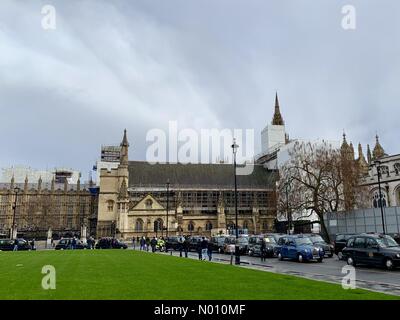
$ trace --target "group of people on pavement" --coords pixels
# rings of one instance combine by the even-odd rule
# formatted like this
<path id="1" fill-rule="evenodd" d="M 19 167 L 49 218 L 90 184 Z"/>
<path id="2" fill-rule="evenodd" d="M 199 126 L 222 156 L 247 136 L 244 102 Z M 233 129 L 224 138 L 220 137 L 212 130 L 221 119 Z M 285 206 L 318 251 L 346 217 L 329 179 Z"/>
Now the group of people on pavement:
<path id="1" fill-rule="evenodd" d="M 197 246 L 198 256 L 199 254 L 199 260 L 206 260 L 206 256 L 208 256 L 208 260 L 211 261 L 212 259 L 212 243 L 207 238 L 203 237 L 198 241 Z"/>
<path id="2" fill-rule="evenodd" d="M 165 239 L 162 237 L 158 238 L 154 236 L 151 240 L 149 237 L 141 236 L 143 237 L 132 237 L 132 246 L 135 251 L 136 247 L 136 244 L 139 244 L 140 251 L 149 251 L 151 247 L 151 252 L 162 251 L 168 251 Z M 212 243 L 206 237 L 202 237 L 197 243 L 196 249 L 199 256 L 199 260 L 207 260 L 212 261 Z M 190 250 L 190 237 L 182 235 L 178 237 L 178 248 L 180 257 L 183 257 L 188 258 L 188 253 Z"/>

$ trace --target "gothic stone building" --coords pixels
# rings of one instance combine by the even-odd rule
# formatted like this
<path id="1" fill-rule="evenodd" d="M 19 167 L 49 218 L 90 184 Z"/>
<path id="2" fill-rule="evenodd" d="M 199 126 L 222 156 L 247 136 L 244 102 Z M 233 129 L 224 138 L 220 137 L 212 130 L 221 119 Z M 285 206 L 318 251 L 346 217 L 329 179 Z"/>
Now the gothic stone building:
<path id="1" fill-rule="evenodd" d="M 14 176 L 9 183 L 4 183 L 0 184 L 0 234 L 6 237 L 11 235 L 11 231 L 14 219 L 14 224 L 20 237 L 40 239 L 45 239 L 50 228 L 52 230 L 54 239 L 64 236 L 80 235 L 83 226 L 87 226 L 87 235 L 91 234 L 95 236 L 97 216 L 97 195 L 96 188 L 92 188 L 93 184 L 81 185 L 79 179 L 77 184 L 68 184 L 67 180 L 62 183 L 56 183 L 54 179 L 49 183 L 43 184 L 41 177 L 37 183 L 30 183 L 26 177 L 25 183 L 15 183 Z M 16 199 L 15 219 L 14 218 L 14 207 Z"/>
<path id="2" fill-rule="evenodd" d="M 121 146 L 121 157 L 119 167 L 100 169 L 100 178 L 99 205 L 97 232 L 97 236 L 116 236 L 123 239 L 139 236 L 165 235 L 167 223 L 169 235 L 185 234 L 210 236 L 235 227 L 235 209 L 232 164 L 151 164 L 147 162 L 128 160 L 128 144 L 126 129 Z M 255 165 L 253 173 L 246 176 L 238 176 L 238 229 L 248 229 L 248 233 L 259 233 L 271 231 L 276 217 L 275 182 L 277 172 L 265 169 L 262 165 Z"/>

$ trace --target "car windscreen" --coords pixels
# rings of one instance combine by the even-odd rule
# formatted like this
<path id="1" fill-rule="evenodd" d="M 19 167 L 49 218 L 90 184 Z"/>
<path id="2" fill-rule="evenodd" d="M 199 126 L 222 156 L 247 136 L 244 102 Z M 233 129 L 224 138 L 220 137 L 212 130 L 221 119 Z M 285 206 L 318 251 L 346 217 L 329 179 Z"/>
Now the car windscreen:
<path id="1" fill-rule="evenodd" d="M 323 238 L 321 236 L 317 235 L 313 236 L 311 236 L 309 237 L 313 243 L 325 242 Z"/>
<path id="2" fill-rule="evenodd" d="M 266 243 L 276 243 L 275 238 L 271 236 L 269 237 L 265 237 L 264 240 Z"/>
<path id="3" fill-rule="evenodd" d="M 314 244 L 312 242 L 309 238 L 299 238 L 295 239 L 296 246 L 297 245 L 310 245 Z"/>
<path id="4" fill-rule="evenodd" d="M 381 247 L 397 247 L 399 246 L 397 242 L 390 236 L 386 236 L 388 235 L 382 237 L 376 238 L 376 240 Z"/>
<path id="5" fill-rule="evenodd" d="M 239 244 L 248 244 L 248 238 L 239 238 L 238 241 Z"/>

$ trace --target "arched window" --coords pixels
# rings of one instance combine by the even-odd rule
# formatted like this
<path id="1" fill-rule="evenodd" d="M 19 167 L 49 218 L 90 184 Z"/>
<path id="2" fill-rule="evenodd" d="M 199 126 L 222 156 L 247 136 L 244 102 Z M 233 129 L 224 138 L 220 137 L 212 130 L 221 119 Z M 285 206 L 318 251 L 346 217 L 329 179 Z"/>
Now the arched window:
<path id="1" fill-rule="evenodd" d="M 154 221 L 154 230 L 155 232 L 160 231 L 161 231 L 163 227 L 163 223 L 162 219 L 156 219 L 158 220 Z"/>
<path id="2" fill-rule="evenodd" d="M 397 206 L 400 206 L 400 184 L 396 189 L 395 193 L 396 195 Z"/>
<path id="3" fill-rule="evenodd" d="M 112 212 L 114 209 L 114 201 L 112 200 L 108 200 L 107 203 L 107 208 L 108 212 Z"/>
<path id="4" fill-rule="evenodd" d="M 213 227 L 212 223 L 208 221 L 206 224 L 206 229 L 207 231 L 211 231 Z"/>
<path id="5" fill-rule="evenodd" d="M 386 207 L 387 205 L 386 195 L 382 190 L 381 193 L 381 200 L 379 194 L 379 190 L 375 190 L 372 197 L 372 206 L 375 208 Z"/>
<path id="6" fill-rule="evenodd" d="M 394 170 L 396 175 L 400 175 L 400 163 L 395 163 L 394 166 Z"/>
<path id="7" fill-rule="evenodd" d="M 229 221 L 227 224 L 227 228 L 230 229 L 235 229 L 235 223 L 233 221 Z"/>
<path id="8" fill-rule="evenodd" d="M 387 177 L 391 176 L 389 174 L 389 167 L 387 166 L 380 166 L 379 169 L 380 174 L 381 172 L 381 177 L 385 176 Z"/>
<path id="9" fill-rule="evenodd" d="M 151 199 L 147 199 L 145 202 L 145 208 L 149 210 L 150 209 L 152 209 L 153 201 Z"/>
<path id="10" fill-rule="evenodd" d="M 139 232 L 142 231 L 143 231 L 143 220 L 141 219 L 137 219 L 135 226 L 135 231 Z"/>
<path id="11" fill-rule="evenodd" d="M 191 220 L 191 222 L 189 222 L 188 226 L 188 230 L 189 232 L 193 232 L 194 230 L 194 224 Z"/>
<path id="12" fill-rule="evenodd" d="M 248 220 L 245 220 L 243 223 L 243 229 L 248 229 L 250 224 Z"/>

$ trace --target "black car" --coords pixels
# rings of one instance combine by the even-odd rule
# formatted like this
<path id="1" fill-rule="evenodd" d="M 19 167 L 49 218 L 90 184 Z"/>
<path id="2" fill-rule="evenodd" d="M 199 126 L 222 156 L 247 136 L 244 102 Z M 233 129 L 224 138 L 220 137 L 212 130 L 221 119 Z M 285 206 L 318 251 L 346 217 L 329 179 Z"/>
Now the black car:
<path id="1" fill-rule="evenodd" d="M 65 250 L 72 249 L 72 242 L 73 238 L 62 238 L 55 247 L 55 250 Z M 81 241 L 77 239 L 76 241 L 75 248 L 76 249 L 90 249 L 90 246 L 87 244 L 85 244 Z"/>
<path id="2" fill-rule="evenodd" d="M 323 249 L 325 253 L 326 256 L 330 258 L 333 257 L 334 253 L 334 246 L 330 244 L 329 244 L 318 234 L 303 234 L 303 236 L 307 237 L 311 240 L 315 247 L 318 247 Z"/>
<path id="3" fill-rule="evenodd" d="M 348 239 L 357 234 L 352 233 L 350 234 L 344 234 L 340 233 L 335 235 L 334 246 L 334 253 L 338 256 L 339 260 L 341 260 L 343 259 L 342 252 L 343 248 L 346 246 L 347 242 Z"/>
<path id="4" fill-rule="evenodd" d="M 362 234 L 351 237 L 347 242 L 346 247 L 342 250 L 343 258 L 349 265 L 356 266 L 360 264 L 379 266 L 383 266 L 390 270 L 400 266 L 400 247 L 394 239 L 388 235 L 376 234 Z"/>
<path id="5" fill-rule="evenodd" d="M 177 236 L 171 236 L 167 238 L 166 237 L 165 244 L 166 242 L 166 247 L 168 250 L 171 249 L 175 250 L 179 250 L 180 246 L 179 237 Z"/>
<path id="6" fill-rule="evenodd" d="M 0 251 L 13 251 L 14 249 L 14 244 L 15 240 L 5 239 L 0 239 Z M 18 251 L 21 251 L 32 250 L 32 248 L 30 244 L 24 239 L 17 239 L 18 243 Z"/>
<path id="7" fill-rule="evenodd" d="M 224 250 L 223 248 L 224 253 L 231 253 L 235 251 L 236 240 L 236 236 L 229 236 L 225 238 L 224 243 Z M 242 236 L 238 238 L 239 253 L 243 255 L 248 253 L 248 248 L 249 240 L 247 236 Z"/>
<path id="8" fill-rule="evenodd" d="M 265 243 L 266 255 L 268 257 L 273 257 L 275 254 L 275 248 L 277 245 L 275 239 L 272 235 L 254 235 L 249 237 L 248 246 L 248 255 L 251 256 L 255 255 L 260 257 L 261 253 L 261 247 L 263 241 Z"/>
<path id="9" fill-rule="evenodd" d="M 114 238 L 102 238 L 96 243 L 95 248 L 96 249 L 127 249 L 127 245 Z"/>
<path id="10" fill-rule="evenodd" d="M 223 253 L 225 238 L 228 236 L 215 236 L 211 238 L 212 248 L 212 249 L 214 252 Z"/>

